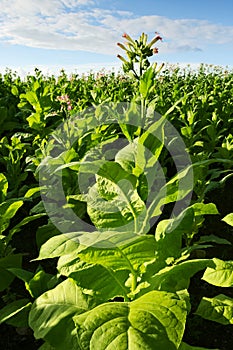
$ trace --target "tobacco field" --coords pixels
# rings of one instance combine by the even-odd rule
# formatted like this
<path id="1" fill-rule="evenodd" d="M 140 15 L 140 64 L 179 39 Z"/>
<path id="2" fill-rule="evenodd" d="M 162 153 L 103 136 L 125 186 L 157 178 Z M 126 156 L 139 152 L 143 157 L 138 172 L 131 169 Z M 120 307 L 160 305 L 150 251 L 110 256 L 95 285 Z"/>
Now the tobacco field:
<path id="1" fill-rule="evenodd" d="M 0 349 L 81 350 L 197 350 L 208 349 L 231 350 L 233 342 L 233 71 L 203 64 L 198 70 L 187 69 L 151 63 L 149 57 L 159 52 L 153 45 L 162 39 L 158 35 L 149 42 L 144 32 L 137 41 L 124 33 L 124 43 L 118 43 L 123 69 L 120 73 L 103 71 L 86 75 L 68 74 L 62 70 L 58 77 L 44 75 L 37 68 L 33 75 L 22 78 L 10 70 L 0 76 Z"/>

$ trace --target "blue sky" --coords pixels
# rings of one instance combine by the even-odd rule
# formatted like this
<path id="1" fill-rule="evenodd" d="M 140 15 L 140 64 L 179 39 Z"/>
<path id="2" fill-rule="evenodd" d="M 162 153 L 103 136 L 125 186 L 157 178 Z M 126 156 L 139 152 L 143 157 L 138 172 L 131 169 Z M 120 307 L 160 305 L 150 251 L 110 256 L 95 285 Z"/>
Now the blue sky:
<path id="1" fill-rule="evenodd" d="M 152 38 L 155 32 L 159 32 L 163 39 L 159 44 L 159 54 L 153 58 L 160 62 L 177 63 L 184 65 L 188 63 L 194 66 L 203 63 L 232 67 L 233 49 L 233 0 L 192 0 L 145 0 L 141 1 L 127 0 L 114 1 L 99 0 L 0 0 L 0 21 L 1 25 L 0 38 L 0 72 L 4 71 L 6 67 L 17 71 L 22 74 L 31 71 L 36 67 L 46 72 L 56 73 L 63 69 L 69 72 L 86 72 L 92 70 L 96 71 L 102 68 L 110 70 L 121 65 L 116 56 L 120 49 L 115 45 L 119 41 L 123 42 L 122 34 L 126 32 L 135 38 L 144 31 Z"/>

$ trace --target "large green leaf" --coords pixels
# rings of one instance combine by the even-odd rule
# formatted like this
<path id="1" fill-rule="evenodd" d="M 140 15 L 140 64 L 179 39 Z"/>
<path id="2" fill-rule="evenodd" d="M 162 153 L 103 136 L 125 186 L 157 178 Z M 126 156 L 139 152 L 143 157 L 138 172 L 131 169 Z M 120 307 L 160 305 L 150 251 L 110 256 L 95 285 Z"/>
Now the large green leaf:
<path id="1" fill-rule="evenodd" d="M 90 246 L 78 253 L 78 256 L 81 260 L 91 264 L 99 264 L 115 271 L 120 270 L 127 270 L 133 273 L 137 271 L 144 270 L 143 265 L 155 260 L 156 244 L 154 237 L 149 235 L 145 236 L 134 237 L 128 240 L 124 239 L 124 234 L 118 234 L 119 237 L 115 236 L 112 237 L 112 247 L 110 246 L 103 247 L 94 246 Z M 111 242 L 111 238 L 110 236 L 108 244 Z"/>
<path id="2" fill-rule="evenodd" d="M 134 139 L 131 143 L 128 144 L 124 147 L 120 149 L 117 153 L 115 157 L 115 161 L 120 164 L 123 169 L 129 173 L 131 173 L 131 174 L 136 171 L 134 170 L 137 166 L 137 157 L 138 149 L 141 145 L 138 144 L 138 139 Z M 143 168 L 141 168 L 141 171 L 143 171 Z M 145 164 L 145 159 L 144 162 Z"/>
<path id="3" fill-rule="evenodd" d="M 146 227 L 151 219 L 153 217 L 161 215 L 162 211 L 162 207 L 166 204 L 179 201 L 185 198 L 192 190 L 192 184 L 190 183 L 190 179 L 192 175 L 192 166 L 189 166 L 184 169 L 176 174 L 173 178 L 160 188 L 160 190 L 156 196 L 154 197 L 147 210 L 143 225 L 141 227 L 140 234 L 146 232 Z"/>
<path id="4" fill-rule="evenodd" d="M 7 269 L 17 277 L 25 282 L 26 289 L 27 289 L 30 294 L 33 298 L 36 298 L 49 289 L 51 289 L 55 287 L 59 282 L 59 281 L 58 277 L 47 273 L 42 270 L 37 271 L 34 275 L 32 272 L 17 268 L 9 268 L 11 269 Z"/>
<path id="5" fill-rule="evenodd" d="M 82 350 L 81 346 L 80 348 L 79 340 L 77 336 L 74 322 L 72 318 L 72 315 L 68 315 L 68 316 L 62 319 L 55 327 L 51 328 L 44 338 L 52 347 L 53 348 L 48 350 L 62 350 L 67 349 L 78 350 Z"/>
<path id="6" fill-rule="evenodd" d="M 186 231 L 191 229 L 194 217 L 194 212 L 192 208 L 187 208 L 190 210 L 186 210 L 180 214 L 177 218 L 165 220 L 159 222 L 156 228 L 155 238 L 157 242 L 158 246 L 158 252 L 157 252 L 161 264 L 165 265 L 165 263 L 168 258 L 173 259 L 173 261 L 181 255 L 182 242 L 182 238 Z"/>
<path id="7" fill-rule="evenodd" d="M 160 258 L 161 262 L 169 258 L 173 260 L 173 261 L 181 255 L 182 251 L 182 239 L 186 236 L 192 235 L 192 234 L 197 228 L 196 226 L 198 222 L 199 218 L 206 214 L 217 214 L 218 212 L 215 204 L 211 203 L 206 204 L 202 203 L 195 203 L 187 208 L 176 217 L 168 220 L 163 220 L 159 222 L 156 228 L 156 232 L 155 237 L 158 244 L 158 254 Z M 190 248 L 194 249 L 197 247 L 193 246 Z M 213 237 L 209 237 L 209 242 Z M 223 243 L 226 243 L 225 239 Z M 208 238 L 206 241 L 208 242 Z"/>
<path id="8" fill-rule="evenodd" d="M 105 301 L 116 296 L 122 296 L 126 299 L 131 287 L 132 293 L 137 285 L 137 279 L 146 271 L 147 265 L 152 263 L 156 258 L 156 242 L 153 236 L 136 236 L 132 234 L 109 232 L 84 234 L 80 239 L 81 243 L 78 249 L 66 255 L 61 256 L 58 262 L 58 269 L 61 274 L 74 278 L 80 286 L 86 289 L 91 289 Z M 130 275 L 132 279 L 125 287 Z M 94 279 L 97 274 L 99 276 L 98 280 Z"/>
<path id="9" fill-rule="evenodd" d="M 75 254 L 70 256 L 69 255 L 63 256 L 59 259 L 57 268 L 61 274 L 74 279 L 78 285 L 84 289 L 93 291 L 97 297 L 102 300 L 106 301 L 115 297 L 123 297 L 128 300 L 127 294 L 131 291 L 125 284 L 129 276 L 129 270 L 124 270 L 114 271 L 104 266 L 97 264 L 88 264 L 80 261 Z"/>
<path id="10" fill-rule="evenodd" d="M 162 214 L 161 213 L 161 207 L 165 204 L 181 200 L 182 199 L 192 191 L 192 189 L 190 183 L 190 173 L 192 173 L 192 166 L 188 166 L 188 167 L 184 169 L 178 173 L 161 188 L 160 192 L 153 202 L 152 203 L 148 211 L 152 211 L 152 215 L 154 216 Z"/>
<path id="11" fill-rule="evenodd" d="M 137 179 L 133 174 L 130 174 L 122 168 L 119 163 L 102 160 L 93 161 L 75 162 L 64 164 L 56 169 L 57 172 L 68 167 L 79 172 L 79 179 L 81 179 L 81 185 L 86 188 L 86 182 L 88 179 L 89 174 L 96 176 L 96 183 L 90 187 L 86 197 L 87 205 L 87 211 L 94 225 L 99 229 L 114 229 L 137 232 L 140 226 L 140 221 L 144 220 L 146 209 L 145 205 L 138 194 L 136 189 Z"/>
<path id="12" fill-rule="evenodd" d="M 80 315 L 73 317 L 75 322 L 80 343 L 83 350 L 102 350 L 106 349 L 111 350 L 115 349 L 124 350 L 150 349 L 169 350 L 177 350 L 181 342 L 184 331 L 187 312 L 185 300 L 180 300 L 176 294 L 157 291 L 153 291 L 146 294 L 137 300 L 130 303 L 125 302 L 121 303 L 117 302 L 107 303 L 98 306 L 92 310 Z"/>
<path id="13" fill-rule="evenodd" d="M 29 300 L 30 299 L 21 299 L 12 302 L 4 307 L 0 310 L 0 324 L 4 322 L 6 322 L 9 324 L 14 325 L 18 327 L 26 327 L 28 326 L 27 317 L 32 304 Z"/>
<path id="14" fill-rule="evenodd" d="M 36 300 L 33 305 L 29 315 L 29 323 L 30 327 L 34 330 L 34 334 L 35 338 L 45 338 L 51 330 L 54 330 L 58 326 L 60 330 L 60 323 L 67 317 L 71 318 L 73 315 L 78 314 L 85 312 L 95 306 L 94 302 L 92 297 L 87 295 L 82 292 L 81 288 L 78 287 L 72 279 L 68 279 L 61 283 L 53 289 L 43 294 L 38 298 Z M 60 335 L 60 341 L 63 342 L 63 346 L 65 346 L 63 339 L 66 333 L 66 328 L 64 327 L 63 331 Z"/>
<path id="15" fill-rule="evenodd" d="M 166 117 L 164 116 L 155 121 L 138 139 L 138 144 L 143 146 L 137 148 L 137 159 L 136 163 L 143 169 L 152 168 L 158 160 L 164 146 L 164 140 L 165 136 L 164 133 L 164 129 L 166 121 Z"/>
<path id="16" fill-rule="evenodd" d="M 29 223 L 42 217 L 46 216 L 46 213 L 39 213 L 41 214 L 37 214 L 30 216 L 25 217 L 25 218 L 16 225 L 10 230 L 10 234 L 11 236 L 15 233 L 21 230 L 21 227 Z"/>
<path id="17" fill-rule="evenodd" d="M 139 91 L 140 93 L 143 97 L 145 99 L 147 98 L 150 91 L 154 83 L 155 76 L 155 72 L 153 68 L 151 67 L 147 69 L 141 77 L 139 87 Z"/>
<path id="18" fill-rule="evenodd" d="M 207 268 L 202 278 L 202 279 L 211 284 L 216 286 L 223 287 L 232 287 L 233 285 L 233 261 L 223 261 L 219 259 L 215 258 L 213 259 L 214 265 L 215 266 Z"/>
<path id="19" fill-rule="evenodd" d="M 116 197 L 112 200 L 107 201 L 99 196 L 98 188 L 95 186 L 92 187 L 89 192 L 87 202 L 87 211 L 94 225 L 99 229 L 113 229 L 115 228 L 119 230 L 127 231 L 131 230 L 133 232 L 138 233 L 140 227 L 140 223 L 145 217 L 146 208 L 144 203 L 139 196 L 137 192 L 128 181 L 122 180 L 118 185 L 119 190 Z"/>
<path id="20" fill-rule="evenodd" d="M 143 280 L 146 279 L 150 284 L 149 290 L 153 290 L 155 289 L 169 291 L 174 292 L 185 289 L 189 288 L 190 279 L 193 275 L 199 271 L 204 269 L 209 266 L 214 266 L 213 259 L 192 259 L 194 260 L 185 261 L 180 263 L 176 265 L 166 267 L 162 269 L 151 277 L 151 269 L 153 269 L 153 264 L 149 266 L 148 273 L 150 275 L 145 274 Z"/>
<path id="21" fill-rule="evenodd" d="M 29 124 L 29 125 L 31 128 L 39 131 L 40 130 L 46 126 L 46 123 L 41 120 L 42 115 L 41 114 L 40 112 L 35 112 L 37 113 L 33 113 L 28 117 L 26 118 Z"/>
<path id="22" fill-rule="evenodd" d="M 37 110 L 40 105 L 39 100 L 37 94 L 33 91 L 27 91 L 26 94 L 22 94 L 20 97 L 22 98 L 23 97 L 32 105 L 35 110 Z"/>
<path id="23" fill-rule="evenodd" d="M 210 215 L 219 214 L 219 213 L 215 204 L 213 203 L 206 203 L 208 204 L 202 203 L 197 203 L 199 202 L 195 203 L 191 206 L 194 210 L 195 214 L 195 216 L 208 215 Z"/>
<path id="24" fill-rule="evenodd" d="M 81 234 L 82 233 L 69 233 L 65 234 L 62 234 L 56 235 L 47 240 L 41 247 L 40 250 L 39 257 L 36 259 L 39 260 L 57 257 L 68 254 L 72 252 L 78 248 L 79 244 L 79 243 L 78 239 Z"/>
<path id="25" fill-rule="evenodd" d="M 90 188 L 87 198 L 87 211 L 92 221 L 97 228 L 104 228 L 110 229 L 123 226 L 123 228 L 126 232 L 129 228 L 128 224 L 131 224 L 130 229 L 137 233 L 138 229 L 138 221 L 140 216 L 144 217 L 146 209 L 145 205 L 138 194 L 136 188 L 136 177 L 125 171 L 118 163 L 110 162 L 105 162 L 98 171 L 97 183 Z"/>
<path id="26" fill-rule="evenodd" d="M 126 171 L 137 176 L 138 181 L 138 185 L 137 189 L 142 199 L 149 202 L 153 200 L 156 190 L 151 191 L 153 188 L 153 186 L 159 188 L 163 185 L 165 181 L 163 172 L 160 165 L 157 161 L 164 145 L 154 137 L 149 134 L 152 138 L 153 143 L 146 146 L 142 143 L 145 142 L 149 143 L 149 136 L 144 134 L 139 138 L 135 139 L 129 144 L 120 150 L 116 155 L 115 159 Z M 149 146 L 152 149 L 148 149 Z M 144 140 L 143 135 L 145 138 Z"/>
<path id="27" fill-rule="evenodd" d="M 161 118 L 149 127 L 147 131 L 120 150 L 118 152 L 115 158 L 116 162 L 120 164 L 125 170 L 138 176 L 143 173 L 148 176 L 148 172 L 153 170 L 154 165 L 158 160 L 160 155 L 163 148 L 164 134 L 164 128 L 165 118 Z"/>
<path id="28" fill-rule="evenodd" d="M 14 216 L 18 210 L 23 204 L 23 202 L 22 200 L 10 199 L 12 200 L 8 200 L 0 204 L 0 233 L 1 233 L 6 230 L 10 223 L 10 219 L 14 217 Z"/>
<path id="29" fill-rule="evenodd" d="M 221 294 L 213 298 L 211 298 L 203 297 L 200 303 L 196 312 L 195 313 L 200 316 L 206 319 L 220 323 L 224 325 L 233 324 L 233 299 L 229 297 L 222 294 Z"/>

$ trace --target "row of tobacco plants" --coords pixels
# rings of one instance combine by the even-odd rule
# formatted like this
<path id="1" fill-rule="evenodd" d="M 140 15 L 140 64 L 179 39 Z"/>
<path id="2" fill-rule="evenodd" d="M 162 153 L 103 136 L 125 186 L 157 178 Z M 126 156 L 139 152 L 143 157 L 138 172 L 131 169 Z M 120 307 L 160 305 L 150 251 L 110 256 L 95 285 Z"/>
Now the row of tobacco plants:
<path id="1" fill-rule="evenodd" d="M 149 42 L 144 32 L 137 41 L 123 34 L 125 42 L 117 44 L 124 52 L 118 56 L 123 65 L 123 73 L 105 73 L 67 76 L 63 70 L 59 77 L 43 76 L 39 70 L 23 79 L 9 71 L 0 77 L 0 299 L 1 349 L 18 349 L 30 339 L 30 348 L 44 350 L 55 349 L 128 350 L 146 349 L 173 350 L 211 349 L 230 350 L 233 339 L 233 224 L 233 176 L 233 73 L 217 67 L 200 66 L 199 71 L 185 70 L 151 63 L 149 58 L 159 50 L 152 46 L 161 39 L 158 35 Z"/>

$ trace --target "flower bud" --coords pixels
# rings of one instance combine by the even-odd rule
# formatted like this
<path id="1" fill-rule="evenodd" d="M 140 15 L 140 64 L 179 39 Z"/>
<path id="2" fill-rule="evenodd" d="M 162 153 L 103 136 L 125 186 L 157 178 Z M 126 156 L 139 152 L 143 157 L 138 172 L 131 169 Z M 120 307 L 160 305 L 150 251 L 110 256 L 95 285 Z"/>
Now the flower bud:
<path id="1" fill-rule="evenodd" d="M 118 46 L 124 50 L 127 51 L 127 49 L 123 44 L 119 43 L 117 43 Z"/>
<path id="2" fill-rule="evenodd" d="M 121 36 L 126 39 L 127 39 L 127 40 L 132 42 L 133 43 L 134 43 L 133 39 L 126 33 L 125 33 Z"/>
<path id="3" fill-rule="evenodd" d="M 120 55 L 118 53 L 117 57 L 122 61 L 125 63 L 128 63 L 127 60 Z"/>
<path id="4" fill-rule="evenodd" d="M 163 41 L 162 40 L 162 37 L 158 35 L 159 36 L 157 36 L 153 39 L 152 40 L 148 45 L 150 47 L 154 44 L 159 40 Z"/>

